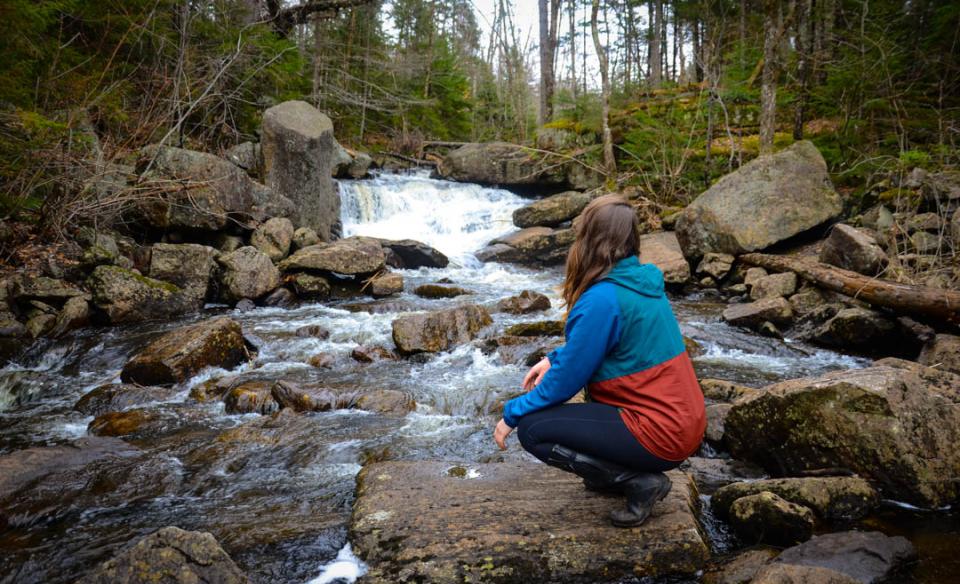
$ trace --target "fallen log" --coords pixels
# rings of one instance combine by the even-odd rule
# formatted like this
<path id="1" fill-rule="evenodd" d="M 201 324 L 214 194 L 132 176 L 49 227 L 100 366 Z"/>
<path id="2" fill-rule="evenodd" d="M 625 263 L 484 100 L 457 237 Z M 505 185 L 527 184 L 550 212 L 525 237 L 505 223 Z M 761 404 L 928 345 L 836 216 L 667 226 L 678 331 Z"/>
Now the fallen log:
<path id="1" fill-rule="evenodd" d="M 424 165 L 437 167 L 437 162 L 430 160 L 417 158 L 393 152 L 382 152 L 386 155 L 407 162 L 420 166 Z"/>
<path id="2" fill-rule="evenodd" d="M 960 323 L 960 292 L 949 290 L 885 281 L 812 260 L 758 253 L 740 255 L 740 260 L 748 264 L 779 272 L 790 271 L 820 287 L 862 300 L 873 305 L 915 315 L 944 320 L 955 325 Z"/>

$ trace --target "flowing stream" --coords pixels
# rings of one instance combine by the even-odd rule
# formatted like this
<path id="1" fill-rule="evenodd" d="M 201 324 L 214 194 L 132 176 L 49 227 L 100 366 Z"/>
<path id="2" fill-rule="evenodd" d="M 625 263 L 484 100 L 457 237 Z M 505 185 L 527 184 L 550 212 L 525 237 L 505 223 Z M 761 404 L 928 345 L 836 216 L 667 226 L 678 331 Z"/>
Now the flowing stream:
<path id="1" fill-rule="evenodd" d="M 247 379 L 321 382 L 332 387 L 401 389 L 413 394 L 418 406 L 405 416 L 386 416 L 351 410 L 292 416 L 228 415 L 220 402 L 197 403 L 189 397 L 191 387 L 229 373 L 210 369 L 178 387 L 177 392 L 145 407 L 161 416 L 165 424 L 152 435 L 128 441 L 142 451 L 123 457 L 124 464 L 99 474 L 95 485 L 83 472 L 70 473 L 16 509 L 6 527 L 0 522 L 0 583 L 68 582 L 133 539 L 166 525 L 211 532 L 252 579 L 265 582 L 335 581 L 337 575 L 355 576 L 346 534 L 356 472 L 369 460 L 393 459 L 483 462 L 503 459 L 490 437 L 502 401 L 516 391 L 525 367 L 504 362 L 479 341 L 427 359 L 360 364 L 350 359 L 350 351 L 359 344 L 392 346 L 390 323 L 401 312 L 443 308 L 467 301 L 487 305 L 527 289 L 547 294 L 555 307 L 546 313 L 524 316 L 494 314 L 493 332 L 520 321 L 559 318 L 560 269 L 535 269 L 495 263 L 482 264 L 471 255 L 488 241 L 512 229 L 511 213 L 528 201 L 506 191 L 434 180 L 421 175 L 382 175 L 370 180 L 341 182 L 344 234 L 420 240 L 439 249 L 452 260 L 447 269 L 402 270 L 407 292 L 381 301 L 363 297 L 288 309 L 260 308 L 244 313 L 217 305 L 175 322 L 83 330 L 61 340 L 39 343 L 23 359 L 0 370 L 0 455 L 30 447 L 65 444 L 87 435 L 88 418 L 72 409 L 78 398 L 95 387 L 117 381 L 122 365 L 136 350 L 164 331 L 220 313 L 236 319 L 260 347 L 257 360 L 233 372 Z M 726 379 L 753 386 L 837 369 L 863 367 L 867 361 L 789 341 L 781 342 L 728 327 L 718 319 L 724 303 L 715 298 L 696 295 L 673 299 L 684 333 L 699 344 L 703 352 L 694 360 L 700 376 Z M 410 292 L 416 285 L 447 279 L 474 292 L 471 296 L 440 300 L 421 299 Z M 332 332 L 327 340 L 294 335 L 304 325 L 321 325 Z M 335 356 L 334 368 L 322 371 L 305 363 L 320 351 Z M 910 536 L 937 522 L 921 518 L 900 529 Z M 950 533 L 957 544 L 955 520 L 932 533 Z M 507 457 L 522 456 L 514 438 Z M 890 511 L 901 526 L 905 511 Z"/>

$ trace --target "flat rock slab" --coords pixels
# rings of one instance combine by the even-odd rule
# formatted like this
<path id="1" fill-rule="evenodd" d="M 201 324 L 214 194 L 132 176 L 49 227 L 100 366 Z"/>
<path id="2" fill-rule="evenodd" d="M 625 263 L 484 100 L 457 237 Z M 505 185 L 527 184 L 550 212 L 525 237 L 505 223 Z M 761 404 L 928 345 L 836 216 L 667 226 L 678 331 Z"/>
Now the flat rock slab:
<path id="1" fill-rule="evenodd" d="M 630 576 L 692 575 L 704 566 L 709 553 L 695 516 L 696 493 L 689 475 L 678 471 L 668 473 L 674 485 L 667 497 L 655 506 L 651 517 L 640 528 L 622 529 L 611 527 L 607 513 L 623 504 L 622 498 L 599 496 L 586 492 L 579 477 L 546 466 L 529 462 L 465 465 L 443 461 L 380 462 L 366 466 L 358 478 L 358 495 L 351 520 L 350 539 L 358 555 L 371 566 L 365 582 L 475 582 L 560 582 L 569 583 L 611 581 Z"/>

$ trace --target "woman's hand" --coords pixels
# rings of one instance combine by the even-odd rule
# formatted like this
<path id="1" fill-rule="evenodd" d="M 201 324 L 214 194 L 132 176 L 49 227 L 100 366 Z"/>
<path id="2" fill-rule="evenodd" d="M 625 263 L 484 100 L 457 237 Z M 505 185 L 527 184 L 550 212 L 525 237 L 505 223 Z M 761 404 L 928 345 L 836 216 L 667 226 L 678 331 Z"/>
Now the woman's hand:
<path id="1" fill-rule="evenodd" d="M 507 425 L 505 421 L 501 418 L 497 424 L 494 433 L 494 440 L 499 448 L 502 450 L 506 450 L 506 439 L 513 430 L 514 429 Z"/>
<path id="2" fill-rule="evenodd" d="M 550 368 L 551 364 L 548 358 L 545 357 L 530 369 L 524 378 L 522 386 L 525 391 L 529 391 L 539 384 L 543 377 Z"/>

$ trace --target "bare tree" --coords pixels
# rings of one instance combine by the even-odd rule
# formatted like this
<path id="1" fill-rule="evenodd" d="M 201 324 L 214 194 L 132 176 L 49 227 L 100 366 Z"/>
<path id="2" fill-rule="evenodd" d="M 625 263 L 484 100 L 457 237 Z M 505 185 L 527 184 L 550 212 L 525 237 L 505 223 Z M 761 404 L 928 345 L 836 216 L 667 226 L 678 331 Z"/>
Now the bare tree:
<path id="1" fill-rule="evenodd" d="M 759 148 L 762 155 L 773 151 L 776 117 L 776 63 L 778 39 L 778 2 L 774 0 L 764 0 L 764 52 L 762 74 L 760 128 L 760 141 Z"/>
<path id="2" fill-rule="evenodd" d="M 610 87 L 608 58 L 605 47 L 601 43 L 598 24 L 598 14 L 601 0 L 592 0 L 591 21 L 591 30 L 595 49 L 599 60 L 601 76 L 602 108 L 603 157 L 608 179 L 614 178 L 617 172 L 613 149 L 612 136 L 609 124 L 610 96 Z"/>
<path id="3" fill-rule="evenodd" d="M 539 0 L 539 33 L 540 43 L 539 47 L 540 65 L 540 94 L 539 121 L 541 125 L 551 121 L 553 116 L 553 98 L 555 87 L 555 69 L 554 65 L 557 45 L 558 23 L 560 0 Z"/>

